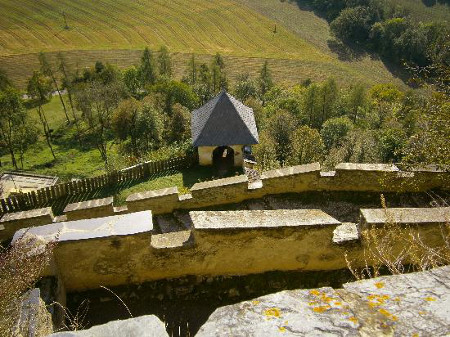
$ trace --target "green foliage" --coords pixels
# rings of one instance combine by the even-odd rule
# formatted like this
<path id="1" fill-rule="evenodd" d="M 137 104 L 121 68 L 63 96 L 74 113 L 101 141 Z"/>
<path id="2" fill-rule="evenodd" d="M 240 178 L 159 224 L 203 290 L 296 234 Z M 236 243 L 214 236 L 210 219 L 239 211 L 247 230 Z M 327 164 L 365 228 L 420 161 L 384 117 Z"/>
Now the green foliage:
<path id="1" fill-rule="evenodd" d="M 270 136 L 275 143 L 277 159 L 283 167 L 284 166 L 292 152 L 292 147 L 291 136 L 294 130 L 296 129 L 298 122 L 294 116 L 287 111 L 281 110 L 276 114 L 272 115 L 268 121 L 268 125 L 267 129 Z"/>
<path id="2" fill-rule="evenodd" d="M 235 84 L 234 92 L 234 96 L 238 99 L 242 101 L 244 101 L 252 97 L 256 97 L 257 93 L 257 88 L 255 83 L 248 73 L 246 73 L 238 76 L 236 86 Z"/>
<path id="3" fill-rule="evenodd" d="M 167 78 L 171 78 L 173 74 L 172 71 L 172 63 L 170 55 L 167 47 L 166 46 L 162 46 L 159 51 L 158 60 L 158 65 L 159 75 Z"/>
<path id="4" fill-rule="evenodd" d="M 169 142 L 181 142 L 185 141 L 190 138 L 190 134 L 191 132 L 190 127 L 191 115 L 189 110 L 185 107 L 178 103 L 173 106 L 172 111 L 172 116 L 169 123 L 167 133 Z"/>
<path id="5" fill-rule="evenodd" d="M 347 8 L 342 10 L 339 16 L 335 20 L 331 22 L 330 27 L 333 33 L 342 40 L 347 41 L 363 42 L 369 37 L 369 33 L 374 20 L 372 11 L 367 7 L 357 6 L 359 7 Z"/>
<path id="6" fill-rule="evenodd" d="M 0 91 L 2 91 L 6 89 L 8 87 L 12 85 L 12 84 L 7 75 L 3 69 L 0 69 Z"/>
<path id="7" fill-rule="evenodd" d="M 383 162 L 398 162 L 402 158 L 403 152 L 403 148 L 405 145 L 406 135 L 403 129 L 397 128 L 388 128 L 380 131 L 379 137 L 379 142 L 380 150 Z"/>
<path id="8" fill-rule="evenodd" d="M 258 79 L 259 94 L 264 103 L 264 97 L 267 92 L 273 87 L 273 82 L 271 72 L 269 68 L 268 61 L 265 61 L 261 69 L 259 78 Z"/>
<path id="9" fill-rule="evenodd" d="M 141 58 L 141 63 L 139 69 L 139 75 L 142 87 L 155 84 L 157 77 L 154 61 L 153 54 L 150 49 L 146 47 Z"/>
<path id="10" fill-rule="evenodd" d="M 266 132 L 262 132 L 259 136 L 259 144 L 253 147 L 253 152 L 257 160 L 259 170 L 262 171 L 279 168 L 280 164 L 277 159 L 277 145 L 271 136 Z"/>
<path id="11" fill-rule="evenodd" d="M 353 128 L 353 123 L 346 117 L 336 117 L 327 120 L 323 125 L 320 133 L 324 143 L 327 149 L 329 150 L 333 147 L 337 147 L 341 145 L 349 131 Z"/>
<path id="12" fill-rule="evenodd" d="M 321 137 L 318 131 L 307 126 L 300 126 L 292 135 L 292 153 L 288 159 L 287 162 L 288 165 L 293 165 L 306 164 L 315 162 L 319 162 L 323 160 L 325 147 Z"/>
<path id="13" fill-rule="evenodd" d="M 132 66 L 124 71 L 123 76 L 124 84 L 127 90 L 130 94 L 132 96 L 136 98 L 139 97 L 139 93 L 141 82 L 140 84 L 139 73 L 136 67 Z"/>

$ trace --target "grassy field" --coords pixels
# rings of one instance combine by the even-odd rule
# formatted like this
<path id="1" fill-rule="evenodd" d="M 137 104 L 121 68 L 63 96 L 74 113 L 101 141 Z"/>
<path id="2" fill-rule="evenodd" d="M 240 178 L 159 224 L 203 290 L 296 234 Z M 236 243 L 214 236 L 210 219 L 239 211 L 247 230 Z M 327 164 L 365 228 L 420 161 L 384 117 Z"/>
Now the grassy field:
<path id="1" fill-rule="evenodd" d="M 190 0 L 188 7 L 183 0 L 164 1 L 144 0 L 140 1 L 114 0 L 92 1 L 87 0 L 69 1 L 45 0 L 41 1 L 25 0 L 18 4 L 12 0 L 0 0 L 0 8 L 4 14 L 0 23 L 0 65 L 18 86 L 24 87 L 33 70 L 38 68 L 37 52 L 49 52 L 53 59 L 58 51 L 62 51 L 73 70 L 90 66 L 98 59 L 125 67 L 138 63 L 142 49 L 147 46 L 156 51 L 162 45 L 166 45 L 173 54 L 175 74 L 178 79 L 183 75 L 190 53 L 196 53 L 199 60 L 209 62 L 211 55 L 220 51 L 225 57 L 231 81 L 239 74 L 245 72 L 256 75 L 264 61 L 268 59 L 277 82 L 297 83 L 308 78 L 318 81 L 333 75 L 338 81 L 346 82 L 363 81 L 371 84 L 383 82 L 400 82 L 380 61 L 365 57 L 347 62 L 340 60 L 337 55 L 329 50 L 326 42 L 330 37 L 327 23 L 308 12 L 288 3 L 277 0 Z M 66 16 L 69 29 L 64 29 L 63 11 Z M 258 3 L 266 7 L 265 11 L 260 10 Z"/>

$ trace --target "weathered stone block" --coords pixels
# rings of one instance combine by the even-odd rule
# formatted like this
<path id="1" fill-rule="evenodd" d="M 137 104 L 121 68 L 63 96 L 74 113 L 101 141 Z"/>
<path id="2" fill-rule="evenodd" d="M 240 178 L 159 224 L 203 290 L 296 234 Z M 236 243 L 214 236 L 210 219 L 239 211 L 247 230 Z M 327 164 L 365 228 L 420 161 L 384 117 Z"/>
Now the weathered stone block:
<path id="1" fill-rule="evenodd" d="M 365 226 L 370 225 L 378 226 L 389 223 L 393 223 L 403 225 L 416 225 L 441 224 L 450 223 L 450 207 L 435 207 L 433 208 L 403 208 L 369 209 L 361 209 L 361 224 Z"/>
<path id="2" fill-rule="evenodd" d="M 126 201 L 129 212 L 133 212 L 147 210 L 151 210 L 153 214 L 158 214 L 171 213 L 175 209 L 176 209 L 179 203 L 178 190 L 177 186 L 158 190 L 135 193 L 127 197 Z"/>
<path id="3" fill-rule="evenodd" d="M 212 205 L 235 203 L 245 200 L 248 187 L 248 179 L 246 175 L 241 175 L 233 177 L 198 183 L 191 188 L 191 194 L 193 198 L 190 202 L 186 203 L 184 207 L 202 207 Z"/>
<path id="4" fill-rule="evenodd" d="M 320 189 L 328 190 L 351 191 L 373 191 L 378 192 L 395 190 L 392 181 L 397 179 L 399 170 L 395 165 L 389 164 L 367 164 L 341 163 L 336 166 L 336 175 L 331 179 L 321 179 Z"/>
<path id="5" fill-rule="evenodd" d="M 317 185 L 317 182 L 320 176 L 320 164 L 318 163 L 309 164 L 282 168 L 280 169 L 263 172 L 261 176 L 261 179 L 263 183 L 263 189 L 266 194 L 275 194 L 297 192 L 307 191 L 313 188 Z"/>
<path id="6" fill-rule="evenodd" d="M 358 225 L 354 223 L 344 223 L 338 226 L 337 226 L 333 233 L 333 243 L 338 244 L 343 244 L 354 243 L 358 241 L 359 241 L 359 234 Z"/>
<path id="7" fill-rule="evenodd" d="M 361 325 L 350 307 L 346 304 L 335 290 L 329 287 L 311 290 L 293 290 L 285 291 L 260 297 L 253 300 L 223 307 L 216 309 L 197 333 L 196 337 L 217 336 L 357 336 Z"/>
<path id="8" fill-rule="evenodd" d="M 70 332 L 61 332 L 50 335 L 52 337 L 89 337 L 93 336 L 98 337 L 113 337 L 115 336 L 120 337 L 124 336 L 133 337 L 162 337 L 169 336 L 166 331 L 164 323 L 152 314 L 147 316 L 142 316 L 125 320 L 119 320 L 110 322 L 106 324 L 95 326 L 90 329 Z"/>
<path id="9" fill-rule="evenodd" d="M 47 310 L 44 301 L 40 298 L 40 289 L 36 288 L 26 293 L 23 297 L 21 305 L 20 312 L 15 325 L 15 332 L 11 335 L 18 336 L 24 336 L 35 337 L 46 336 L 53 332 L 53 326 L 51 314 Z"/>
<path id="10" fill-rule="evenodd" d="M 102 217 L 109 216 L 114 214 L 113 197 L 106 197 L 108 198 L 91 200 L 75 203 L 69 204 L 65 207 L 64 212 L 67 217 L 67 221 L 72 221 L 76 220 Z"/>
<path id="11" fill-rule="evenodd" d="M 8 213 L 3 216 L 0 220 L 0 226 L 4 226 L 4 229 L 0 231 L 0 241 L 9 239 L 13 237 L 14 233 L 18 230 L 22 228 L 34 226 L 39 226 L 53 223 L 54 217 L 51 207 L 36 209 L 32 210 L 19 212 L 15 213 Z"/>

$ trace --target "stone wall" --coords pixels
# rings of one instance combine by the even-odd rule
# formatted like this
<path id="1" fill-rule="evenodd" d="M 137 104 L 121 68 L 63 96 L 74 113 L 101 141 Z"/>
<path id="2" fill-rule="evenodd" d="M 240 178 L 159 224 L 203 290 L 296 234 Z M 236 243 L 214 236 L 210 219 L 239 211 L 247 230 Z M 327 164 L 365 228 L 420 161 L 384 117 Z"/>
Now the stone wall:
<path id="1" fill-rule="evenodd" d="M 249 184 L 245 175 L 198 183 L 193 186 L 190 194 L 176 197 L 175 188 L 134 194 L 127 199 L 128 209 L 132 211 L 151 209 L 154 214 L 169 213 L 177 209 L 194 209 L 217 205 L 236 203 L 246 200 L 259 198 L 270 195 L 311 191 L 336 191 L 399 192 L 421 192 L 435 189 L 450 190 L 450 172 L 426 170 L 420 171 L 402 171 L 394 165 L 386 164 L 352 164 L 346 163 L 337 165 L 336 170 L 329 172 L 321 172 L 320 163 L 313 163 L 263 172 L 261 176 L 261 183 L 255 188 L 255 184 Z"/>
<path id="2" fill-rule="evenodd" d="M 114 214 L 113 201 L 113 197 L 106 197 L 108 198 L 91 200 L 75 203 L 69 204 L 64 208 L 64 213 L 69 221 L 77 220 L 82 219 L 102 217 L 109 216 Z"/>
<path id="3" fill-rule="evenodd" d="M 227 275 L 243 275 L 277 270 L 281 271 L 298 270 L 334 270 L 347 268 L 344 253 L 348 253 L 349 260 L 356 260 L 355 266 L 366 263 L 361 259 L 365 243 L 358 238 L 358 224 L 343 224 L 321 210 L 292 210 L 242 211 L 197 211 L 189 213 L 190 229 L 168 233 L 156 234 L 153 230 L 152 212 L 147 211 L 94 219 L 73 221 L 32 228 L 27 233 L 38 236 L 42 240 L 54 240 L 57 236 L 59 242 L 54 252 L 56 271 L 68 291 L 94 289 L 102 286 L 112 286 L 192 275 L 210 276 Z M 423 221 L 420 226 L 427 229 L 422 241 L 433 246 L 441 244 L 436 233 L 440 233 L 436 223 L 427 223 Z M 432 210 L 450 216 L 450 209 L 432 209 Z M 413 213 L 407 219 L 408 223 L 415 217 Z M 20 230 L 14 237 L 22 235 Z M 362 219 L 361 224 L 368 220 Z"/>
<path id="4" fill-rule="evenodd" d="M 54 218 L 51 207 L 36 209 L 28 211 L 24 211 L 15 213 L 10 213 L 3 216 L 0 220 L 0 241 L 7 240 L 11 238 L 17 230 L 27 227 L 34 226 L 39 226 L 48 224 L 52 223 Z"/>

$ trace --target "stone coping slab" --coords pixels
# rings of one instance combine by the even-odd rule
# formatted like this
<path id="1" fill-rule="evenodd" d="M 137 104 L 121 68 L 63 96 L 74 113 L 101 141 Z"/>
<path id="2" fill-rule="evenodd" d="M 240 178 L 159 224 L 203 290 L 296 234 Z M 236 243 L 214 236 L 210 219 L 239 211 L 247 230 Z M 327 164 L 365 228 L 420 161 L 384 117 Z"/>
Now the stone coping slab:
<path id="1" fill-rule="evenodd" d="M 105 324 L 92 327 L 86 330 L 61 332 L 50 335 L 49 337 L 110 337 L 114 336 L 133 337 L 167 337 L 169 336 L 165 328 L 165 324 L 157 317 L 153 315 L 146 315 L 148 316 L 143 316 L 121 320 L 112 321 Z"/>
<path id="2" fill-rule="evenodd" d="M 101 238 L 113 236 L 124 236 L 147 232 L 151 232 L 153 229 L 152 215 L 151 211 L 144 211 L 140 212 L 111 216 L 107 217 L 56 223 L 48 225 L 23 229 L 16 232 L 13 238 L 13 243 L 26 232 L 36 236 L 44 241 L 50 241 L 55 240 L 58 236 L 58 242 L 62 242 L 84 240 Z"/>
<path id="3" fill-rule="evenodd" d="M 338 226 L 337 226 L 333 233 L 333 240 L 332 238 L 333 243 L 338 244 L 352 243 L 358 241 L 359 239 L 359 232 L 357 224 L 353 223 L 344 223 Z"/>
<path id="4" fill-rule="evenodd" d="M 301 165 L 272 170 L 263 172 L 261 178 L 262 180 L 266 179 L 283 177 L 284 176 L 288 176 L 311 172 L 320 171 L 321 168 L 320 163 L 313 163 L 311 164 Z"/>
<path id="5" fill-rule="evenodd" d="M 415 224 L 450 223 L 450 207 L 437 207 L 433 208 L 404 208 L 370 209 L 361 209 L 361 223 L 371 225 L 380 225 L 388 222 L 402 224 Z"/>
<path id="6" fill-rule="evenodd" d="M 331 225 L 335 226 L 341 223 L 321 210 L 315 209 L 297 209 L 295 210 L 256 210 L 234 211 L 193 211 L 189 213 L 193 223 L 194 229 L 199 230 L 241 229 L 258 229 L 284 227 L 318 226 Z"/>
<path id="7" fill-rule="evenodd" d="M 338 170 L 359 171 L 374 171 L 395 172 L 400 171 L 398 167 L 392 164 L 378 164 L 356 163 L 339 163 L 335 168 L 338 172 Z"/>
<path id="8" fill-rule="evenodd" d="M 156 249 L 169 249 L 186 247 L 190 247 L 193 243 L 191 239 L 191 230 L 183 230 L 185 231 L 180 231 L 160 234 L 152 235 L 151 240 L 151 246 Z"/>
<path id="9" fill-rule="evenodd" d="M 211 181 L 202 182 L 194 184 L 192 188 L 191 187 L 191 192 L 194 191 L 224 186 L 237 184 L 248 183 L 248 177 L 245 175 L 240 175 L 238 176 L 232 177 L 213 180 Z"/>
<path id="10" fill-rule="evenodd" d="M 143 200 L 162 197 L 162 196 L 177 195 L 178 198 L 178 188 L 176 187 L 169 187 L 171 188 L 166 188 L 157 190 L 141 192 L 135 193 L 130 195 L 126 198 L 126 202 L 130 202 L 134 201 Z"/>
<path id="11" fill-rule="evenodd" d="M 113 202 L 113 197 L 106 197 L 108 198 L 88 200 L 81 202 L 69 204 L 66 206 L 63 212 L 65 213 L 75 211 L 89 209 L 105 206 L 112 206 Z"/>
<path id="12" fill-rule="evenodd" d="M 26 219 L 39 218 L 37 217 L 48 216 L 54 218 L 53 214 L 52 209 L 51 207 L 48 207 L 44 208 L 30 210 L 13 213 L 8 213 L 3 216 L 0 220 L 0 223 L 4 223 L 8 222 L 21 220 Z"/>

